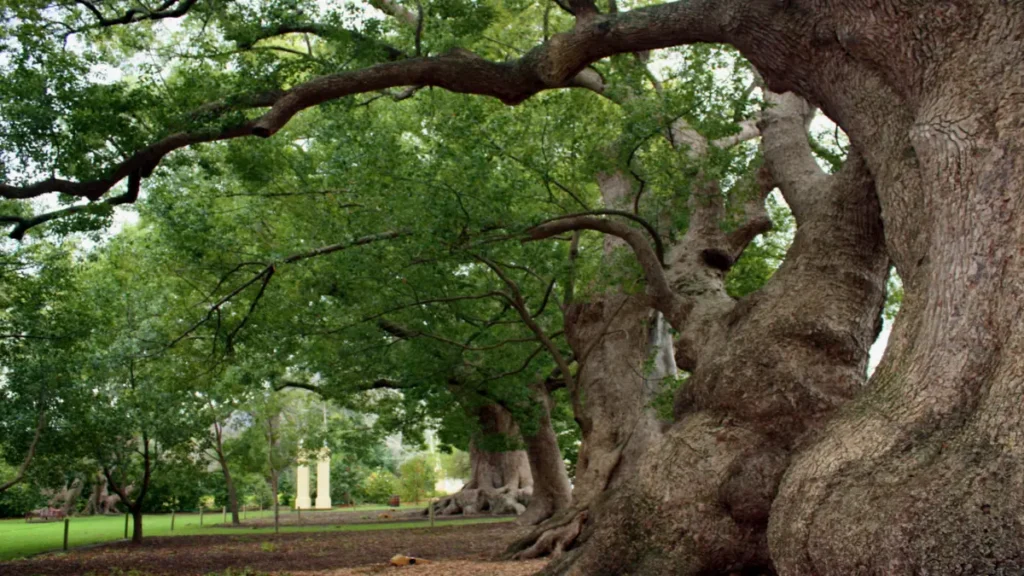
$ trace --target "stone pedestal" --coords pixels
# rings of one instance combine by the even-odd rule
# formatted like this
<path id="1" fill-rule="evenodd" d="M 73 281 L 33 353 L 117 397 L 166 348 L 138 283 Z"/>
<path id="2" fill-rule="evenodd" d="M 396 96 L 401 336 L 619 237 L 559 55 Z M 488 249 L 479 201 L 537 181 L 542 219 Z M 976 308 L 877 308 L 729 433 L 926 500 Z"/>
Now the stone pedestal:
<path id="1" fill-rule="evenodd" d="M 308 465 L 299 465 L 297 468 L 296 479 L 297 493 L 295 503 L 296 509 L 308 509 L 312 507 L 311 502 L 309 489 L 310 479 L 310 471 Z"/>
<path id="2" fill-rule="evenodd" d="M 316 509 L 330 509 L 332 505 L 330 493 L 330 456 L 325 448 L 320 454 L 317 464 L 317 495 L 315 505 Z"/>

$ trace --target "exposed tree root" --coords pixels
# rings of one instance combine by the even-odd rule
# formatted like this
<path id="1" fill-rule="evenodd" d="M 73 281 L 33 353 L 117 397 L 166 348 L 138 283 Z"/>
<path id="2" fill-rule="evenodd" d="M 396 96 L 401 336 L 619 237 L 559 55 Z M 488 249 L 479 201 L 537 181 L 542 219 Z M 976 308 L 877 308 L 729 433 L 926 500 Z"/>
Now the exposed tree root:
<path id="1" fill-rule="evenodd" d="M 457 493 L 446 497 L 434 504 L 434 513 L 438 516 L 469 515 L 487 513 L 498 515 L 514 514 L 518 515 L 523 513 L 529 504 L 532 493 L 532 488 L 515 488 L 511 486 L 504 486 L 496 489 L 476 488 L 465 488 Z M 430 513 L 428 508 L 423 514 Z"/>

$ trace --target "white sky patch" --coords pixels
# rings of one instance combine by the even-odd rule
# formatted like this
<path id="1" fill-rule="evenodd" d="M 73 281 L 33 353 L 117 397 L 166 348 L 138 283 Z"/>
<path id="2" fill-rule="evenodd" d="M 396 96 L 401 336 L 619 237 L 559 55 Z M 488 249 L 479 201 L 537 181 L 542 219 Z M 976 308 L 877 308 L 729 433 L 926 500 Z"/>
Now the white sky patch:
<path id="1" fill-rule="evenodd" d="M 873 374 L 881 360 L 887 347 L 892 327 L 892 322 L 885 318 L 882 330 L 875 342 L 870 349 L 867 373 L 869 377 Z"/>

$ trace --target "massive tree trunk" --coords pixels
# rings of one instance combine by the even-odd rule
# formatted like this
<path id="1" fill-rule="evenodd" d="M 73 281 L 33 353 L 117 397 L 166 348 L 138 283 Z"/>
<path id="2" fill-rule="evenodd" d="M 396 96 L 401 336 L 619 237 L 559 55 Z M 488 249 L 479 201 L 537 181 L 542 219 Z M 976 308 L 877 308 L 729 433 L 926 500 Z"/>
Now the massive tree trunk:
<path id="1" fill-rule="evenodd" d="M 538 383 L 534 388 L 534 396 L 539 407 L 539 414 L 532 433 L 523 430 L 523 437 L 527 447 L 527 453 L 533 484 L 533 492 L 526 509 L 517 520 L 521 525 L 531 525 L 536 524 L 569 507 L 572 499 L 572 489 L 550 416 L 553 403 L 550 392 L 544 383 Z"/>
<path id="2" fill-rule="evenodd" d="M 80 478 L 75 477 L 71 482 L 58 492 L 50 500 L 49 505 L 53 507 L 59 507 L 65 515 L 69 515 L 75 511 L 76 505 L 82 491 L 83 483 Z"/>
<path id="3" fill-rule="evenodd" d="M 1024 569 L 1024 315 L 1024 4 L 993 0 L 968 2 L 886 3 L 885 15 L 859 6 L 834 15 L 833 27 L 844 30 L 848 56 L 834 58 L 816 74 L 807 71 L 807 89 L 846 130 L 876 176 L 888 247 L 904 284 L 905 297 L 884 358 L 867 389 L 829 425 L 819 442 L 798 456 L 786 474 L 772 512 L 770 545 L 777 567 L 782 574 L 1018 574 Z M 772 71 L 778 82 L 787 80 L 784 72 Z"/>
<path id="4" fill-rule="evenodd" d="M 509 554 L 520 559 L 528 559 L 554 552 L 558 553 L 575 538 L 590 513 L 589 509 L 605 492 L 635 480 L 641 457 L 660 439 L 661 427 L 653 403 L 665 377 L 676 375 L 669 330 L 659 314 L 652 310 L 646 297 L 611 292 L 597 297 L 588 302 L 573 304 L 566 314 L 566 332 L 579 366 L 571 393 L 575 417 L 581 428 L 582 436 L 572 497 L 572 506 L 557 514 L 510 547 Z"/>
<path id="5" fill-rule="evenodd" d="M 821 172 L 810 155 L 805 126 L 811 110 L 798 97 L 776 97 L 761 125 L 766 166 L 755 202 L 763 202 L 763 194 L 776 182 L 792 208 L 799 228 L 785 262 L 765 287 L 737 303 L 726 296 L 721 263 L 734 261 L 749 239 L 749 232 L 727 235 L 721 231 L 722 205 L 715 185 L 698 186 L 693 193 L 690 226 L 683 241 L 674 248 L 661 287 L 671 289 L 671 299 L 657 288 L 660 266 L 655 265 L 648 282 L 655 286 L 653 301 L 680 332 L 676 357 L 692 374 L 676 398 L 676 422 L 666 436 L 642 458 L 634 480 L 609 494 L 576 526 L 566 525 L 569 536 L 578 535 L 579 547 L 549 565 L 549 573 L 589 575 L 614 574 L 699 574 L 770 570 L 766 531 L 770 508 L 781 477 L 799 443 L 855 392 L 864 381 L 868 350 L 878 332 L 887 266 L 880 217 L 871 177 L 859 156 L 853 153 L 840 173 L 830 177 Z"/>
<path id="6" fill-rule="evenodd" d="M 444 515 L 489 513 L 496 514 L 520 514 L 525 511 L 533 490 L 533 483 L 528 456 L 524 450 L 487 451 L 485 445 L 488 439 L 505 438 L 518 442 L 520 435 L 519 430 L 508 411 L 493 403 L 479 408 L 477 414 L 482 432 L 471 440 L 469 450 L 471 466 L 471 477 L 459 492 L 443 499 L 434 505 L 436 513 Z"/>
<path id="7" fill-rule="evenodd" d="M 614 293 L 601 296 L 590 302 L 574 305 L 566 317 L 566 332 L 580 368 L 576 376 L 576 389 L 570 391 L 574 402 L 574 413 L 582 431 L 582 442 L 577 463 L 573 500 L 576 507 L 586 506 L 600 493 L 634 477 L 638 460 L 660 434 L 660 426 L 652 403 L 661 381 L 657 378 L 648 378 L 644 365 L 648 358 L 648 331 L 655 318 L 645 298 Z"/>

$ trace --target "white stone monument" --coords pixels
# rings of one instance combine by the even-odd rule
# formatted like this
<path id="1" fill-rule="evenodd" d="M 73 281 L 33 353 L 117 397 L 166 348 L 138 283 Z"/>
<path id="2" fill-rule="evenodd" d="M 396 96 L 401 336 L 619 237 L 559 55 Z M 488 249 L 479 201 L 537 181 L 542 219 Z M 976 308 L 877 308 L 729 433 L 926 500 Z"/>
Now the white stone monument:
<path id="1" fill-rule="evenodd" d="M 328 448 L 324 447 L 319 454 L 317 465 L 317 494 L 315 504 L 316 509 L 331 509 L 332 505 L 330 493 L 330 454 Z"/>
<path id="2" fill-rule="evenodd" d="M 330 450 L 325 446 L 316 452 L 317 462 L 317 486 L 316 509 L 331 509 L 332 505 L 330 494 Z M 312 454 L 304 449 L 300 449 L 296 476 L 297 494 L 295 503 L 296 509 L 308 509 L 313 508 L 310 497 L 310 472 L 308 463 Z M 324 426 L 327 427 L 327 410 L 325 402 L 323 410 Z"/>
<path id="3" fill-rule="evenodd" d="M 310 471 L 308 465 L 302 463 L 297 468 L 296 479 L 297 493 L 295 503 L 296 509 L 308 509 L 312 507 L 311 502 L 309 489 L 310 479 Z M 302 459 L 300 462 L 304 462 Z"/>

